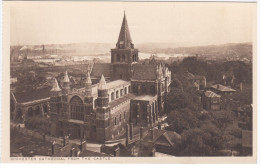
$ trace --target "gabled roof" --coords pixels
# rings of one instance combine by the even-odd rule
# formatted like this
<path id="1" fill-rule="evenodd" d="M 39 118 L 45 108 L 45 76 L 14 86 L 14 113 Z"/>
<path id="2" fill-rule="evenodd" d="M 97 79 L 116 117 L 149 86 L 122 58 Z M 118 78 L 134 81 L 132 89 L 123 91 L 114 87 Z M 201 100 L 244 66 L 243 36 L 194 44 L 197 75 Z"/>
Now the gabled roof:
<path id="1" fill-rule="evenodd" d="M 133 48 L 132 40 L 130 35 L 129 28 L 127 22 L 127 20 L 125 14 L 124 15 L 124 16 L 120 32 L 117 44 L 116 47 L 122 49 Z"/>
<path id="2" fill-rule="evenodd" d="M 93 77 L 95 77 L 100 78 L 103 73 L 104 77 L 110 77 L 110 70 L 111 64 L 109 63 L 95 63 L 93 66 L 92 70 L 90 75 Z"/>
<path id="3" fill-rule="evenodd" d="M 135 64 L 134 66 L 134 70 L 132 79 L 135 80 L 156 80 L 157 78 L 156 73 L 157 75 L 157 65 L 151 64 Z"/>
<path id="4" fill-rule="evenodd" d="M 206 97 L 221 97 L 221 96 L 211 91 L 206 91 L 205 94 Z"/>
<path id="5" fill-rule="evenodd" d="M 217 84 L 210 87 L 212 88 L 222 92 L 234 92 L 237 90 L 231 89 L 232 88 L 219 84 Z"/>
<path id="6" fill-rule="evenodd" d="M 180 143 L 181 141 L 181 136 L 175 132 L 171 131 L 169 131 L 158 129 L 154 129 L 154 137 L 152 140 L 151 137 L 149 134 L 149 132 L 148 130 L 148 134 L 145 136 L 144 141 L 153 141 L 155 143 L 159 143 L 163 141 L 164 141 L 164 144 L 166 139 L 167 143 L 171 145 L 172 146 L 177 143 Z"/>
<path id="7" fill-rule="evenodd" d="M 19 92 L 13 93 L 15 98 L 18 103 L 24 103 L 37 100 L 49 98 L 50 97 L 50 93 L 51 87 L 45 87 L 47 88 L 43 88 L 35 90 L 34 90 L 27 92 Z"/>

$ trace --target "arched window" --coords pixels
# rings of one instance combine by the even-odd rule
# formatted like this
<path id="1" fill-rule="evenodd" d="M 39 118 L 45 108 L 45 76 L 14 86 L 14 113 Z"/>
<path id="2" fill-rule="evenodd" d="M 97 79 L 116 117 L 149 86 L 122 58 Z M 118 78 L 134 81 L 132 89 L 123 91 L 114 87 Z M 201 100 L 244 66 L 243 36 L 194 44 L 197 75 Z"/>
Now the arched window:
<path id="1" fill-rule="evenodd" d="M 82 100 L 77 96 L 74 96 L 70 101 L 70 107 L 71 119 L 82 120 L 84 120 L 84 110 L 83 110 L 84 108 Z"/>
<path id="2" fill-rule="evenodd" d="M 35 115 L 38 115 L 36 116 L 40 115 L 40 111 L 41 113 L 40 108 L 38 105 L 35 110 Z"/>
<path id="3" fill-rule="evenodd" d="M 127 94 L 127 87 L 125 87 L 124 90 L 124 94 Z"/>
<path id="4" fill-rule="evenodd" d="M 155 92 L 155 88 L 152 84 L 152 86 L 150 86 L 150 94 L 153 94 L 154 96 Z"/>
<path id="5" fill-rule="evenodd" d="M 111 100 L 112 102 L 115 98 L 114 95 L 115 97 L 114 92 L 112 92 L 111 95 Z"/>
<path id="6" fill-rule="evenodd" d="M 116 98 L 119 98 L 119 91 L 116 91 Z"/>
<path id="7" fill-rule="evenodd" d="M 33 117 L 33 110 L 31 106 L 28 110 L 28 117 Z"/>
<path id="8" fill-rule="evenodd" d="M 144 85 L 142 85 L 142 93 L 145 94 L 146 94 L 146 86 Z"/>
<path id="9" fill-rule="evenodd" d="M 43 111 L 44 113 L 48 113 L 48 107 L 45 103 L 43 106 Z"/>
<path id="10" fill-rule="evenodd" d="M 123 89 L 121 89 L 120 92 L 120 97 L 123 96 Z"/>
<path id="11" fill-rule="evenodd" d="M 120 62 L 120 55 L 117 55 L 117 62 Z"/>

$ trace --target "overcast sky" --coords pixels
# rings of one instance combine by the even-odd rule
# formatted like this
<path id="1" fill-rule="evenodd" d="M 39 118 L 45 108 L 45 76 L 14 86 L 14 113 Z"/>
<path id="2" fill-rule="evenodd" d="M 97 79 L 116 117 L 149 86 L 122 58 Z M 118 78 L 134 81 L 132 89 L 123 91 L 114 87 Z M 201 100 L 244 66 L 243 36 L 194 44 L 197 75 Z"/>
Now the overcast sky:
<path id="1" fill-rule="evenodd" d="M 24 2 L 13 4 L 10 10 L 11 28 L 10 27 L 11 45 L 51 44 L 87 42 L 104 43 L 116 43 L 119 33 L 125 9 L 132 39 L 134 43 L 156 42 L 163 43 L 195 43 L 198 45 L 247 42 L 252 42 L 253 31 L 252 31 L 254 15 L 256 15 L 256 5 L 253 3 L 201 3 L 194 2 L 190 3 L 175 3 L 169 2 L 149 3 L 135 2 L 137 3 L 115 2 L 103 3 L 89 2 Z"/>

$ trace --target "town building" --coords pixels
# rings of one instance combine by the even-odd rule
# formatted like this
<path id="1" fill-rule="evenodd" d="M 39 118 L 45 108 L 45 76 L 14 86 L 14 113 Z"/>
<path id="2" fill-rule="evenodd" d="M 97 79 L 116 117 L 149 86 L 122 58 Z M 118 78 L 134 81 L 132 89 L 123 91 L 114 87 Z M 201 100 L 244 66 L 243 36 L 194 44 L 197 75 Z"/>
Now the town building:
<path id="1" fill-rule="evenodd" d="M 221 96 L 211 91 L 205 91 L 203 95 L 202 93 L 202 104 L 204 109 L 207 110 L 220 110 L 221 108 Z"/>
<path id="2" fill-rule="evenodd" d="M 231 95 L 235 92 L 237 91 L 227 86 L 225 86 L 220 84 L 216 84 L 210 87 L 210 89 L 214 92 L 222 96 L 227 95 Z"/>

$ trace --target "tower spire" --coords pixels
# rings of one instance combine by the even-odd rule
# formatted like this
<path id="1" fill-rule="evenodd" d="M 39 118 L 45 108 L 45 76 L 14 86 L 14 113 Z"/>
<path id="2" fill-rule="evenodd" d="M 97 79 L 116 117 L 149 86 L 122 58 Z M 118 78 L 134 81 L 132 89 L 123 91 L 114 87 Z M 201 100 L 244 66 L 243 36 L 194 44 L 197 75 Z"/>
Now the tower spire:
<path id="1" fill-rule="evenodd" d="M 55 77 L 54 80 L 53 85 L 51 91 L 56 92 L 61 91 L 61 90 Z"/>
<path id="2" fill-rule="evenodd" d="M 107 89 L 107 87 L 105 79 L 103 75 L 104 74 L 102 74 L 98 87 L 99 90 L 103 90 Z"/>
<path id="3" fill-rule="evenodd" d="M 124 10 L 124 14 L 123 21 L 121 27 L 119 36 L 117 44 L 116 43 L 117 48 L 121 49 L 134 48 L 130 34 L 130 33 L 127 21 L 125 13 L 125 12 Z"/>

